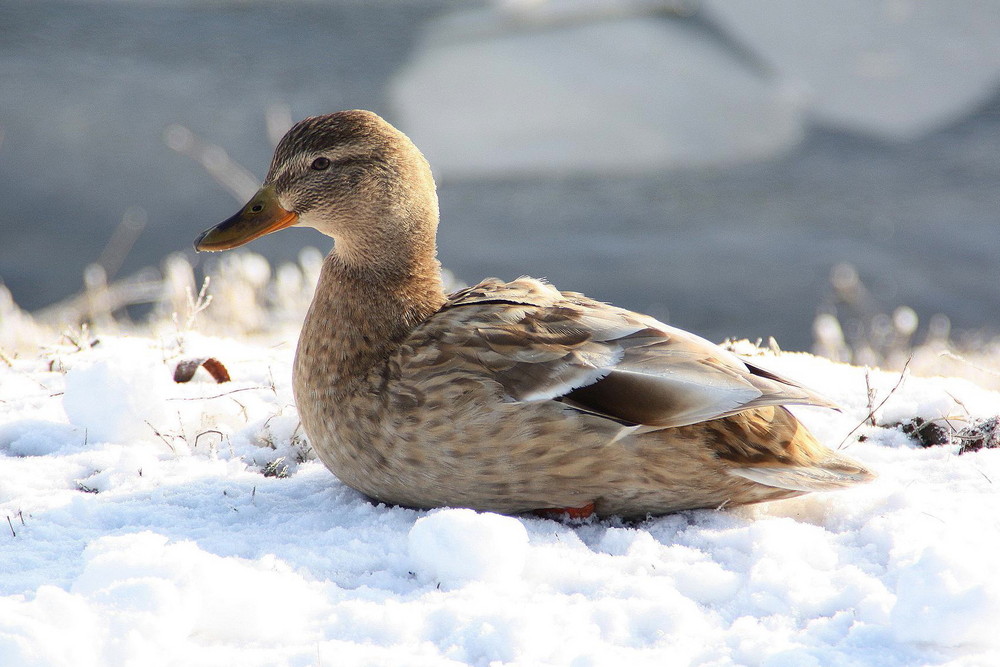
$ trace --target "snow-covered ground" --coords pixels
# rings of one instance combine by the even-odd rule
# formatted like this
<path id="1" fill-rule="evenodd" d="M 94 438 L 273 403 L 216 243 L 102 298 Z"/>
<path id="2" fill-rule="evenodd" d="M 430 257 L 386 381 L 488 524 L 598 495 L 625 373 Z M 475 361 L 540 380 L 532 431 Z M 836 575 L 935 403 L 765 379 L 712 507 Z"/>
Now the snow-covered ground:
<path id="1" fill-rule="evenodd" d="M 956 444 L 922 448 L 892 423 L 949 417 L 957 430 L 999 413 L 1000 395 L 958 379 L 930 379 L 862 369 L 808 355 L 763 353 L 760 363 L 821 389 L 844 406 L 843 413 L 806 408 L 797 412 L 824 443 L 844 447 L 881 474 L 870 486 L 751 507 L 681 513 L 630 525 L 602 520 L 573 526 L 535 517 L 507 517 L 451 508 L 425 512 L 372 504 L 337 480 L 313 457 L 299 428 L 289 386 L 293 346 L 198 334 L 180 329 L 93 340 L 86 331 L 41 350 L 0 361 L 0 664 L 5 665 L 594 665 L 1000 665 L 1000 581 L 994 565 L 1000 544 L 1000 450 L 960 453 Z M 172 380 L 177 363 L 209 357 L 222 362 L 232 381 L 220 384 L 201 367 L 187 384 Z M 875 415 L 876 427 L 864 420 L 888 396 Z"/>

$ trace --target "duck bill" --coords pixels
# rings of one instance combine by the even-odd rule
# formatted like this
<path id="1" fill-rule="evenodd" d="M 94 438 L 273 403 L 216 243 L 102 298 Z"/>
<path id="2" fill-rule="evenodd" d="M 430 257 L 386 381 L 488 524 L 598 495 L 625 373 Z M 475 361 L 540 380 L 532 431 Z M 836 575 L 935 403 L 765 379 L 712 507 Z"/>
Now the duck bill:
<path id="1" fill-rule="evenodd" d="M 260 189 L 250 201 L 235 215 L 202 233 L 195 241 L 195 250 L 200 251 L 222 251 L 238 247 L 265 235 L 293 225 L 298 221 L 298 214 L 285 210 L 279 203 L 272 185 Z"/>

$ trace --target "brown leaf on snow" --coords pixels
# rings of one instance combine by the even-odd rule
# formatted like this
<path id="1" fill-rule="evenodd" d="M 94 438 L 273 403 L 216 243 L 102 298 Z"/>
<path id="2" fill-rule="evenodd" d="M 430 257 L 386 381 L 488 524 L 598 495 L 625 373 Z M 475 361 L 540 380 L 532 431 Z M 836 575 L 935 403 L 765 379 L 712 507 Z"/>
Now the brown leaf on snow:
<path id="1" fill-rule="evenodd" d="M 202 358 L 183 360 L 178 363 L 175 369 L 174 376 L 174 381 L 178 383 L 185 383 L 191 380 L 199 366 L 204 367 L 207 372 L 214 378 L 217 383 L 224 383 L 230 381 L 230 376 L 227 369 L 220 361 L 213 357 Z"/>

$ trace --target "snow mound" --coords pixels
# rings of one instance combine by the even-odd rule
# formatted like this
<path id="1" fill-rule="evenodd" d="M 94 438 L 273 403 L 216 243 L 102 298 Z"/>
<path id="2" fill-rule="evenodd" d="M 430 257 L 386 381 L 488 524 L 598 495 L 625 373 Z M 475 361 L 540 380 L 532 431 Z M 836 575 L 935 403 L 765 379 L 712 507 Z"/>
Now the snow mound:
<path id="1" fill-rule="evenodd" d="M 138 350 L 132 345 L 127 343 L 117 346 L 113 354 L 101 353 L 81 364 L 70 369 L 66 376 L 63 405 L 71 424 L 86 430 L 88 437 L 98 441 L 123 442 L 133 439 L 148 439 L 154 435 L 150 424 L 163 423 L 168 419 L 165 400 L 170 380 L 170 371 L 161 359 L 151 358 L 150 350 Z"/>
<path id="2" fill-rule="evenodd" d="M 473 581 L 488 581 L 495 582 L 516 579 L 523 571 L 528 551 L 528 535 L 522 523 L 518 519 L 491 513 L 480 513 L 467 509 L 445 509 L 430 514 L 417 520 L 408 535 L 408 551 L 414 571 L 421 580 L 438 582 L 446 588 L 454 588 Z"/>

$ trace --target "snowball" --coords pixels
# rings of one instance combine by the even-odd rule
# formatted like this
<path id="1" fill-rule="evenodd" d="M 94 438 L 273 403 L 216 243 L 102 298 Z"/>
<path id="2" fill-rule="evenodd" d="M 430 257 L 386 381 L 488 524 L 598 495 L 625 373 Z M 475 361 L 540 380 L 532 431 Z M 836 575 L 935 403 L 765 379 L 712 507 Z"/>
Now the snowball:
<path id="1" fill-rule="evenodd" d="M 170 414 L 165 403 L 166 385 L 170 379 L 169 370 L 160 362 L 152 362 L 137 355 L 124 355 L 117 357 L 105 357 L 85 365 L 72 368 L 66 375 L 63 405 L 70 422 L 74 425 L 86 429 L 90 441 L 124 442 L 130 439 L 148 439 L 154 435 L 153 428 L 168 421 Z"/>
<path id="2" fill-rule="evenodd" d="M 519 576 L 524 568 L 528 550 L 528 536 L 523 524 L 515 518 L 489 513 L 478 513 L 469 509 L 446 509 L 420 518 L 408 533 L 408 549 L 413 571 L 424 581 L 436 581 L 449 588 L 473 581 L 501 581 Z"/>

